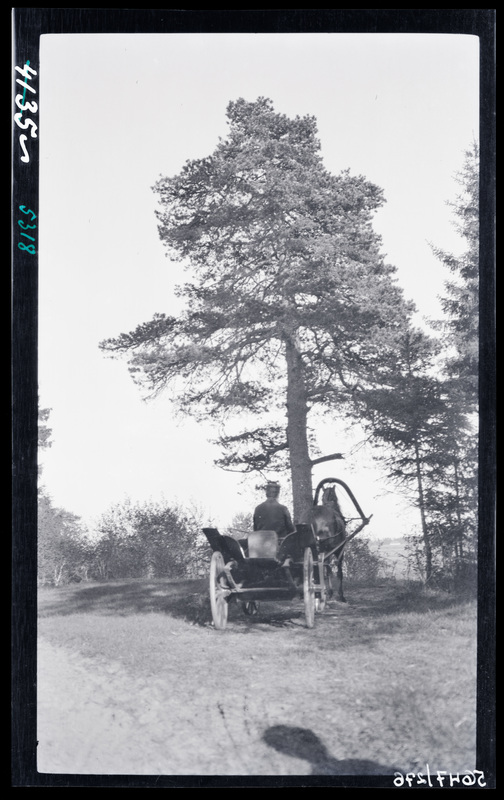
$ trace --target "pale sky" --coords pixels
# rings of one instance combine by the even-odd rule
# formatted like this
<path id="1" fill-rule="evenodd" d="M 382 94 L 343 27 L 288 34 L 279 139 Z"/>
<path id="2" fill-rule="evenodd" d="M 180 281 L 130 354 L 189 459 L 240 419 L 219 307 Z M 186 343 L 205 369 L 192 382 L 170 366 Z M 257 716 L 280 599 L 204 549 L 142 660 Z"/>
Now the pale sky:
<path id="1" fill-rule="evenodd" d="M 429 242 L 457 253 L 464 246 L 452 228 L 453 216 L 447 204 L 459 192 L 453 176 L 462 168 L 465 151 L 479 135 L 479 45 L 477 37 L 436 34 L 258 34 L 48 35 L 40 37 L 40 120 L 39 391 L 41 408 L 51 407 L 52 447 L 42 454 L 43 482 L 55 503 L 90 523 L 117 501 L 160 500 L 201 507 L 206 521 L 223 527 L 237 511 L 250 511 L 262 497 L 253 489 L 258 480 L 223 472 L 212 464 L 220 452 L 208 442 L 217 432 L 205 426 L 175 421 L 168 394 L 146 404 L 128 374 L 126 361 L 110 361 L 98 348 L 99 341 L 129 331 L 158 312 L 172 313 L 176 307 L 173 289 L 184 277 L 179 265 L 170 262 L 159 239 L 155 215 L 157 197 L 150 189 L 159 177 L 177 174 L 187 160 L 210 155 L 227 131 L 225 111 L 229 100 L 269 97 L 280 114 L 316 116 L 325 165 L 333 174 L 347 168 L 382 187 L 387 201 L 375 221 L 388 262 L 395 265 L 407 298 L 416 301 L 420 316 L 439 316 L 438 296 L 448 276 L 430 251 Z M 347 458 L 314 469 L 314 483 L 329 474 L 347 480 L 367 514 L 375 514 L 368 534 L 378 537 L 405 534 L 408 522 L 401 502 L 389 494 L 367 451 L 351 455 L 352 436 L 343 441 L 337 420 L 322 433 L 321 450 L 347 452 Z"/>

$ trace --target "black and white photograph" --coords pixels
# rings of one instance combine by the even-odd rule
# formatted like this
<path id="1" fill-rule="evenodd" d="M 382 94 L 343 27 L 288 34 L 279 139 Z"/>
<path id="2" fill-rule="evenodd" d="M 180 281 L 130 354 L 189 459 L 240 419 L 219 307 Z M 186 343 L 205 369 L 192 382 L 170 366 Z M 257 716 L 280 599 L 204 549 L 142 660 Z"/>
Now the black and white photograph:
<path id="1" fill-rule="evenodd" d="M 482 37 L 464 27 L 430 26 L 347 25 L 321 11 L 263 12 L 240 26 L 240 12 L 206 12 L 206 17 L 236 14 L 237 25 L 191 24 L 174 9 L 13 9 L 13 80 L 14 678 L 26 680 L 21 652 L 31 652 L 28 727 L 16 758 L 34 765 L 32 784 L 18 776 L 16 786 L 291 786 L 423 788 L 491 788 L 493 546 L 492 403 L 492 253 L 482 248 L 492 201 L 493 162 L 482 117 Z M 22 42 L 31 20 L 42 22 L 33 56 Z M 492 20 L 493 10 L 471 10 L 477 23 Z M 18 609 L 27 597 L 25 622 Z"/>

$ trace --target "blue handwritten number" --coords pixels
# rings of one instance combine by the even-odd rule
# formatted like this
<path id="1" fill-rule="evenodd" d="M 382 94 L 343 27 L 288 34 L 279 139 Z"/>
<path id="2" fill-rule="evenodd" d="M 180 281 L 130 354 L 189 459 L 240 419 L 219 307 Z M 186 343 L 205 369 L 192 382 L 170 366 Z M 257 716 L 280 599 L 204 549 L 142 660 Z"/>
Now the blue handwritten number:
<path id="1" fill-rule="evenodd" d="M 36 252 L 34 244 L 27 245 L 23 242 L 18 242 L 18 248 L 35 256 Z M 36 214 L 31 209 L 27 209 L 23 204 L 18 208 L 22 213 L 31 215 L 31 221 L 36 220 Z M 26 223 L 22 220 L 18 220 L 19 227 L 24 231 L 31 229 L 36 229 L 37 225 L 31 225 Z M 27 233 L 21 233 L 20 235 L 28 239 L 33 242 L 35 242 L 35 238 Z"/>
<path id="2" fill-rule="evenodd" d="M 33 215 L 31 216 L 32 222 L 35 218 L 36 220 L 36 214 L 30 209 L 27 210 L 25 206 L 23 205 L 22 205 L 18 208 L 25 214 L 29 214 Z"/>
<path id="3" fill-rule="evenodd" d="M 33 255 L 37 254 L 36 253 L 34 244 L 26 245 L 22 242 L 18 242 L 18 248 L 21 250 L 26 251 Z"/>

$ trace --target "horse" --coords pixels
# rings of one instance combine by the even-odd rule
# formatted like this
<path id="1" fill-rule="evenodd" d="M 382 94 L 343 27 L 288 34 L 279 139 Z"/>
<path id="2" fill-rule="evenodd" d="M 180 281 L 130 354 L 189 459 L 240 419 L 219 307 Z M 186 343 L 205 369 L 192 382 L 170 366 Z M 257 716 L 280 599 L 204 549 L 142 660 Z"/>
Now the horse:
<path id="1" fill-rule="evenodd" d="M 324 490 L 322 496 L 322 505 L 313 505 L 304 516 L 303 521 L 310 524 L 318 541 L 323 542 L 330 539 L 330 549 L 332 550 L 344 541 L 346 536 L 346 524 L 340 508 L 335 489 L 332 485 Z M 340 602 L 346 602 L 343 592 L 343 547 L 336 551 L 335 557 L 337 565 L 338 587 L 338 598 Z"/>

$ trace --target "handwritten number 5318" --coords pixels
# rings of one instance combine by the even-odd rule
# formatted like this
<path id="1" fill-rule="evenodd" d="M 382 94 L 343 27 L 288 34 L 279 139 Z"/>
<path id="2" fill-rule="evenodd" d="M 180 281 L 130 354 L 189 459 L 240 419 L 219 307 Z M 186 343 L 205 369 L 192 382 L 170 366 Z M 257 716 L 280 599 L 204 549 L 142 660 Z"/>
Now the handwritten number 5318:
<path id="1" fill-rule="evenodd" d="M 36 238 L 25 231 L 36 229 L 36 224 L 30 224 L 19 218 L 18 225 L 23 231 L 19 234 L 34 243 Z M 36 252 L 34 244 L 27 244 L 21 241 L 18 244 L 18 248 L 29 253 L 34 255 Z M 30 216 L 30 222 L 33 222 L 36 218 L 36 214 L 31 209 L 27 209 L 23 204 L 19 208 L 22 213 Z"/>

